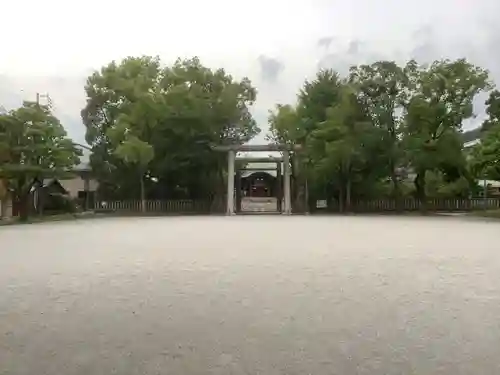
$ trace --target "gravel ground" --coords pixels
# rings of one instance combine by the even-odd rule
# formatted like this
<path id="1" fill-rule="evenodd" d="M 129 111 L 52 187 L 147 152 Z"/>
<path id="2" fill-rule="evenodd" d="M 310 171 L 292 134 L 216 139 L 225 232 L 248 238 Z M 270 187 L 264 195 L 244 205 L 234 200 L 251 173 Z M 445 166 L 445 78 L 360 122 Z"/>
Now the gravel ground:
<path id="1" fill-rule="evenodd" d="M 242 216 L 234 217 L 120 218 L 2 227 L 0 233 L 0 374 L 52 375 L 165 374 L 258 374 L 421 375 L 500 374 L 500 223 L 453 217 L 324 217 Z"/>

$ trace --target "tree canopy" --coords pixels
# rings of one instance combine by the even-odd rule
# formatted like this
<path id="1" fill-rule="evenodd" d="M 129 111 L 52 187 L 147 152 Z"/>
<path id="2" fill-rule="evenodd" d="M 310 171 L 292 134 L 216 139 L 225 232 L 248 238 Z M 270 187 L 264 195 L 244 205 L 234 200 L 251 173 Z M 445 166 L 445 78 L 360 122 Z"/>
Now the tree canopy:
<path id="1" fill-rule="evenodd" d="M 49 107 L 40 105 L 34 102 L 24 102 L 20 108 L 11 111 L 0 115 L 0 177 L 5 181 L 8 188 L 13 192 L 14 200 L 19 206 L 22 218 L 26 218 L 28 212 L 26 206 L 29 192 L 35 180 L 39 180 L 50 177 L 59 177 L 71 171 L 74 165 L 78 164 L 80 152 L 76 149 L 61 123 L 52 113 Z"/>
<path id="2" fill-rule="evenodd" d="M 463 59 L 453 60 L 438 60 L 427 66 L 411 60 L 402 65 L 392 61 L 377 61 L 352 67 L 346 77 L 333 70 L 320 70 L 312 80 L 306 80 L 298 92 L 296 102 L 277 104 L 269 114 L 269 141 L 302 145 L 302 151 L 293 156 L 292 163 L 301 172 L 294 175 L 296 184 L 307 183 L 310 200 L 323 199 L 348 211 L 353 201 L 385 197 L 399 201 L 406 197 L 414 197 L 425 203 L 429 197 L 463 197 L 473 193 L 476 178 L 500 179 L 500 91 L 494 90 L 487 71 Z M 250 112 L 258 93 L 248 78 L 236 79 L 223 69 L 210 69 L 197 58 L 179 59 L 170 65 L 164 65 L 158 57 L 140 56 L 111 62 L 89 76 L 85 85 L 86 103 L 80 114 L 86 129 L 86 140 L 92 151 L 90 162 L 95 177 L 99 183 L 100 199 L 141 199 L 144 209 L 145 199 L 188 199 L 210 200 L 225 193 L 226 155 L 212 151 L 213 144 L 243 144 L 261 132 Z M 79 154 L 61 124 L 48 107 L 26 101 L 20 109 L 0 112 L 0 173 L 4 195 L 7 186 L 18 202 L 24 202 L 34 180 L 64 174 L 77 163 Z M 486 104 L 486 119 L 477 129 L 464 133 L 463 122 L 475 118 L 473 104 L 482 91 L 489 94 Z M 463 150 L 463 142 L 481 137 L 481 143 L 470 150 Z"/>
<path id="3" fill-rule="evenodd" d="M 306 81 L 303 88 L 298 92 L 296 105 L 279 105 L 269 118 L 271 138 L 277 142 L 284 140 L 304 144 L 306 150 L 302 157 L 309 172 L 312 193 L 339 202 L 340 207 L 349 207 L 352 199 L 387 196 L 398 199 L 409 194 L 425 202 L 429 195 L 440 194 L 445 191 L 452 196 L 467 194 L 473 184 L 463 148 L 463 121 L 473 117 L 473 102 L 478 94 L 491 88 L 487 71 L 470 63 L 464 59 L 454 60 L 439 60 L 428 66 L 420 65 L 413 60 L 401 67 L 392 61 L 380 61 L 367 65 L 354 66 L 347 77 L 341 77 L 334 71 L 320 71 L 312 81 Z M 493 91 L 489 100 L 488 113 L 495 112 L 497 95 Z M 407 182 L 409 176 L 414 176 L 412 185 Z M 494 115 L 490 114 L 490 122 L 496 121 Z"/>
<path id="4" fill-rule="evenodd" d="M 490 93 L 490 95 L 486 103 L 486 112 L 488 116 L 482 124 L 480 138 L 481 142 L 473 148 L 470 157 L 471 172 L 475 176 L 481 178 L 487 178 L 495 180 L 500 180 L 500 92 L 495 90 Z"/>
<path id="5" fill-rule="evenodd" d="M 90 76 L 85 87 L 87 105 L 82 111 L 82 119 L 87 129 L 86 138 L 94 151 L 91 158 L 92 167 L 98 174 L 104 194 L 125 198 L 137 198 L 143 180 L 148 190 L 163 198 L 180 196 L 194 198 L 214 196 L 221 184 L 224 156 L 211 151 L 211 144 L 242 144 L 260 132 L 249 110 L 256 98 L 256 91 L 247 78 L 237 80 L 222 69 L 213 70 L 204 66 L 198 58 L 178 60 L 171 66 L 163 66 L 157 57 L 130 57 L 119 63 L 112 62 Z M 138 176 L 134 181 L 130 175 Z"/>

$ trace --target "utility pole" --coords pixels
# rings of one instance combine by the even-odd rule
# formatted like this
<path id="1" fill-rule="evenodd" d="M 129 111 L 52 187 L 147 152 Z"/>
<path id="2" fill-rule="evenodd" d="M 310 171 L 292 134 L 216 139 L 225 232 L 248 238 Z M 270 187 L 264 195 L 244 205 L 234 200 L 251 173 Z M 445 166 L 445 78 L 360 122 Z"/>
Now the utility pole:
<path id="1" fill-rule="evenodd" d="M 37 106 L 40 106 L 40 100 L 42 99 L 46 99 L 48 108 L 51 109 L 52 109 L 52 100 L 48 93 L 42 94 L 41 94 L 37 92 L 36 95 L 36 102 Z"/>

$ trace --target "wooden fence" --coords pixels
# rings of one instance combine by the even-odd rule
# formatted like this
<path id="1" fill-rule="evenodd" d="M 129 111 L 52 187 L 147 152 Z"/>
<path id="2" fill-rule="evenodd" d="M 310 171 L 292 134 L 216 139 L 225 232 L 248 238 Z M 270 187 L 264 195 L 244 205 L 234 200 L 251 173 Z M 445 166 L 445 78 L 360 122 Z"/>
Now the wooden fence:
<path id="1" fill-rule="evenodd" d="M 177 200 L 146 200 L 146 213 L 153 213 L 190 214 L 215 213 L 224 212 L 224 207 L 219 203 L 215 201 Z M 130 200 L 126 201 L 96 201 L 94 205 L 94 210 L 98 211 L 102 211 L 122 213 L 141 213 L 141 201 L 137 200 Z"/>
<path id="2" fill-rule="evenodd" d="M 146 213 L 169 214 L 198 214 L 221 213 L 225 212 L 225 202 L 219 201 L 173 200 L 148 200 L 146 203 Z M 472 199 L 429 199 L 426 205 L 426 209 L 431 212 L 451 212 L 500 209 L 500 199 L 494 198 L 482 199 L 484 198 L 474 198 Z M 381 200 L 361 201 L 352 202 L 349 211 L 362 213 L 393 212 L 397 211 L 396 201 L 388 199 L 379 199 Z M 141 213 L 141 203 L 138 199 L 128 201 L 96 201 L 94 205 L 94 210 L 101 211 L 123 213 Z M 404 211 L 418 211 L 422 209 L 420 201 L 413 199 L 406 199 L 401 201 L 400 208 Z M 331 202 L 328 206 L 322 209 L 316 208 L 315 212 L 341 212 L 338 202 Z"/>
<path id="3" fill-rule="evenodd" d="M 484 209 L 488 210 L 500 208 L 500 199 L 496 198 L 474 198 L 470 199 L 431 199 L 427 200 L 425 208 L 429 211 L 437 211 L 450 212 L 467 211 L 480 210 Z M 381 200 L 361 201 L 352 202 L 350 209 L 353 212 L 389 212 L 397 210 L 396 200 L 387 199 L 379 199 Z M 400 208 L 404 211 L 418 211 L 422 209 L 422 204 L 419 200 L 413 199 L 405 199 L 400 202 Z M 340 211 L 340 206 L 337 202 L 333 202 L 328 206 L 327 210 L 332 211 Z"/>

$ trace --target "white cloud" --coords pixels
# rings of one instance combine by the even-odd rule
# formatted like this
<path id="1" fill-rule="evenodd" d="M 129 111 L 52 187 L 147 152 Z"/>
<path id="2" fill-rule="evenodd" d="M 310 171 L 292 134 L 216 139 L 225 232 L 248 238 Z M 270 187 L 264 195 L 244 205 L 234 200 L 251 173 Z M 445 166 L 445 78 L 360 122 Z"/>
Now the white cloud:
<path id="1" fill-rule="evenodd" d="M 260 91 L 254 114 L 264 128 L 267 112 L 275 103 L 294 101 L 298 89 L 306 77 L 312 77 L 319 66 L 326 66 L 345 71 L 350 65 L 382 58 L 404 60 L 413 56 L 423 60 L 464 56 L 492 71 L 493 78 L 500 79 L 500 28 L 495 18 L 500 10 L 500 4 L 495 0 L 423 0 L 416 2 L 393 0 L 376 1 L 372 0 L 275 0 L 271 1 L 195 0 L 189 2 L 145 0 L 132 4 L 112 0 L 62 1 L 8 0 L 2 6 L 3 19 L 0 28 L 2 54 L 0 58 L 0 104 L 10 108 L 24 99 L 34 98 L 35 92 L 50 93 L 57 110 L 72 136 L 82 142 L 84 131 L 79 118 L 79 111 L 84 104 L 83 83 L 88 72 L 114 59 L 143 54 L 160 55 L 167 64 L 177 57 L 201 56 L 203 62 L 212 67 L 223 66 L 237 77 L 248 75 Z M 263 73 L 264 65 L 273 71 Z"/>

